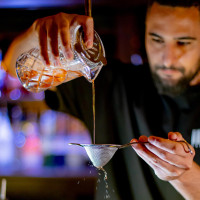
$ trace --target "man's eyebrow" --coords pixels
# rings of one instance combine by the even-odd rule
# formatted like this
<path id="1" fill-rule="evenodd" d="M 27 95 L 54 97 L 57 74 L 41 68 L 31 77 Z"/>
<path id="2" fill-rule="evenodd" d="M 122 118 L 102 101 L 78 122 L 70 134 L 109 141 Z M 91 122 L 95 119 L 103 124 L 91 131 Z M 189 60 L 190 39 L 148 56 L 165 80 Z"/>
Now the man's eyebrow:
<path id="1" fill-rule="evenodd" d="M 185 36 L 183 37 L 176 37 L 173 39 L 178 40 L 197 40 L 197 38 L 189 36 Z M 151 36 L 157 37 L 161 39 L 163 38 L 159 35 L 155 33 L 151 32 L 148 34 Z"/>
<path id="2" fill-rule="evenodd" d="M 151 32 L 148 34 L 151 36 L 162 38 L 162 37 L 155 33 Z"/>
<path id="3" fill-rule="evenodd" d="M 175 40 L 196 40 L 198 38 L 187 36 L 185 37 L 176 37 Z"/>

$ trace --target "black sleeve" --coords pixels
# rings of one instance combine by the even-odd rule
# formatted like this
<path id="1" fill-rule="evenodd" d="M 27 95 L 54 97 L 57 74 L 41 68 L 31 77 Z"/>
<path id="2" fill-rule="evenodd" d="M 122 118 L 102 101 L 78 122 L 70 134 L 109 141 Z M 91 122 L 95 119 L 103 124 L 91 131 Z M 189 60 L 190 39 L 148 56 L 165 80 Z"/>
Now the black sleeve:
<path id="1" fill-rule="evenodd" d="M 92 84 L 88 82 L 85 78 L 81 77 L 60 85 L 57 87 L 57 91 L 55 92 L 48 90 L 45 93 L 45 99 L 46 103 L 51 109 L 67 113 L 74 116 L 78 118 L 82 121 L 86 123 L 86 122 L 89 124 L 85 124 L 90 128 L 92 121 L 93 117 L 92 108 Z"/>
<path id="2" fill-rule="evenodd" d="M 45 91 L 45 100 L 48 106 L 52 109 L 70 114 L 78 118 L 83 121 L 89 130 L 92 131 L 93 123 L 92 100 L 92 84 L 87 81 L 84 77 L 81 77 L 57 86 L 57 91 L 55 92 L 49 90 Z M 109 110 L 113 103 L 112 101 L 113 97 L 113 89 L 121 85 L 121 81 L 120 80 L 124 78 L 130 81 L 130 78 L 127 79 L 127 75 L 131 76 L 131 80 L 137 80 L 133 76 L 133 72 L 129 72 L 133 67 L 129 65 L 125 65 L 118 61 L 110 61 L 107 66 L 104 66 L 94 82 L 95 83 L 96 107 L 97 114 L 106 115 L 108 110 Z"/>
<path id="3" fill-rule="evenodd" d="M 93 121 L 92 98 L 92 83 L 89 82 L 83 77 L 78 78 L 57 86 L 57 91 L 55 92 L 49 90 L 45 91 L 45 99 L 46 103 L 51 109 L 67 113 L 83 121 L 91 133 L 93 129 Z M 96 98 L 95 99 L 99 101 L 96 103 L 96 107 L 100 108 L 101 103 L 101 110 L 104 109 L 106 100 L 108 97 L 107 93 L 110 93 L 110 88 L 112 88 L 111 84 L 112 80 L 113 68 L 112 70 L 113 63 L 103 67 L 94 82 L 96 91 L 95 94 Z"/>

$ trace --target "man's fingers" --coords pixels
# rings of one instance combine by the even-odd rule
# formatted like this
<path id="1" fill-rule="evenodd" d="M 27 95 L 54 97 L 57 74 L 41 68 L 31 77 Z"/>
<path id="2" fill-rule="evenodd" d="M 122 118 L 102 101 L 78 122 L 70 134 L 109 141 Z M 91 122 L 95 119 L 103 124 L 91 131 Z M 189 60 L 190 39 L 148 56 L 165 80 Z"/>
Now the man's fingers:
<path id="1" fill-rule="evenodd" d="M 169 132 L 168 134 L 168 138 L 171 140 L 175 141 L 184 140 L 184 138 L 183 138 L 181 133 L 177 132 Z"/>
<path id="2" fill-rule="evenodd" d="M 58 27 L 57 25 L 53 20 L 48 31 L 48 36 L 51 48 L 51 50 L 53 54 L 54 59 L 57 60 L 55 59 L 59 56 L 58 43 Z"/>
<path id="3" fill-rule="evenodd" d="M 84 16 L 79 16 L 76 18 L 79 24 L 83 27 L 84 35 L 84 41 L 87 48 L 91 48 L 93 47 L 94 31 L 94 24 L 93 19 L 92 17 Z"/>
<path id="4" fill-rule="evenodd" d="M 39 29 L 39 41 L 41 52 L 41 56 L 43 57 L 44 61 L 47 64 L 45 65 L 50 65 L 50 62 L 47 49 L 48 48 L 47 33 L 46 27 L 44 23 Z"/>
<path id="5" fill-rule="evenodd" d="M 61 41 L 64 48 L 62 49 L 66 58 L 70 60 L 73 59 L 73 53 L 71 49 L 71 45 L 70 28 L 70 23 L 67 19 L 66 21 L 65 17 L 62 15 L 60 16 L 62 20 L 60 20 L 58 25 L 59 27 L 59 32 Z"/>
<path id="6" fill-rule="evenodd" d="M 47 65 L 50 65 L 50 61 L 48 53 L 48 41 L 49 43 L 51 48 L 49 48 L 50 51 L 53 55 L 53 59 L 54 61 L 58 61 L 59 53 L 59 37 L 60 35 L 61 45 L 61 49 L 67 59 L 73 59 L 73 53 L 71 47 L 71 37 L 73 36 L 69 35 L 74 33 L 69 32 L 75 27 L 79 25 L 83 26 L 84 36 L 84 40 L 86 47 L 87 48 L 91 48 L 93 45 L 94 32 L 93 28 L 94 28 L 93 18 L 91 17 L 86 16 L 82 15 L 71 15 L 64 13 L 59 13 L 59 14 L 39 19 L 34 22 L 35 29 L 38 32 L 41 55 Z"/>
<path id="7" fill-rule="evenodd" d="M 155 146 L 159 148 L 172 154 L 178 154 L 180 156 L 186 156 L 186 153 L 190 152 L 188 151 L 188 147 L 184 142 L 174 141 L 168 139 L 164 139 L 159 137 L 154 136 L 150 136 L 148 139 L 149 143 L 150 143 Z"/>
<path id="8" fill-rule="evenodd" d="M 188 169 L 190 168 L 192 163 L 190 162 L 185 162 L 185 158 L 186 159 L 185 157 L 184 160 L 182 156 L 172 154 L 166 151 L 156 147 L 153 145 L 149 143 L 150 144 L 145 144 L 146 148 L 155 155 L 162 160 L 170 164 L 183 169 Z"/>
<path id="9" fill-rule="evenodd" d="M 172 140 L 168 139 L 166 139 L 154 136 L 151 136 L 147 138 L 146 136 L 142 136 L 138 139 L 140 140 L 133 139 L 132 142 L 144 142 L 142 143 L 137 143 L 132 145 L 133 148 L 138 155 L 151 167 L 152 167 L 155 172 L 155 173 L 160 179 L 167 180 L 172 180 L 178 177 L 184 173 L 184 172 L 192 167 L 193 155 L 189 153 L 186 153 L 185 148 L 187 148 L 187 146 L 185 142 L 175 141 L 181 139 L 184 141 L 181 134 L 179 133 L 173 132 L 175 133 L 169 133 L 169 138 L 173 139 Z"/>
<path id="10" fill-rule="evenodd" d="M 93 46 L 94 33 L 94 29 L 93 18 L 89 17 L 91 18 L 87 18 L 85 25 L 83 26 L 84 34 L 84 38 L 85 44 L 87 48 L 92 48 Z"/>
<path id="11" fill-rule="evenodd" d="M 160 158 L 152 152 L 147 149 L 146 146 L 150 144 L 138 144 L 133 146 L 137 154 L 148 164 L 155 170 L 162 170 L 163 172 L 164 173 L 169 175 L 170 176 L 179 176 L 179 173 L 183 173 L 181 172 L 186 168 L 185 166 L 180 168 L 180 167 L 165 161 Z"/>

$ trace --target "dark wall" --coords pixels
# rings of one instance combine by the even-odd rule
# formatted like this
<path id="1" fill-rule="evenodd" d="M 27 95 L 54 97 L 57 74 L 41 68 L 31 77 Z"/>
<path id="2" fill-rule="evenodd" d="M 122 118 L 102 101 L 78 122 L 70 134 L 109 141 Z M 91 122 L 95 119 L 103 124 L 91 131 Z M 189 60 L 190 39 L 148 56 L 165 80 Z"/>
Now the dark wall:
<path id="1" fill-rule="evenodd" d="M 130 54 L 137 53 L 144 54 L 143 42 L 144 28 L 145 5 L 130 5 L 130 6 L 117 3 L 114 5 L 99 5 L 93 6 L 92 13 L 94 19 L 95 25 L 95 29 L 99 34 L 102 39 L 105 46 L 107 58 L 111 58 L 116 57 L 120 59 L 125 62 L 130 62 Z M 15 37 L 30 26 L 37 18 L 39 18 L 55 14 L 60 12 L 73 13 L 84 14 L 84 5 L 80 6 L 61 8 L 51 8 L 33 9 L 35 10 L 27 9 L 0 9 L 0 47 L 4 54 L 10 43 L 13 39 Z"/>

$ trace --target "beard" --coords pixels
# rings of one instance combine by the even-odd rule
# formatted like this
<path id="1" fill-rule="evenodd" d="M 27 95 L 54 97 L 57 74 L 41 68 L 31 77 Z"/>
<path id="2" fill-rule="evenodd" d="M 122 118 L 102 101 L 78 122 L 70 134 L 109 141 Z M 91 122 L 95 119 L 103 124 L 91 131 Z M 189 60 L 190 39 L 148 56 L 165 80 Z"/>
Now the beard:
<path id="1" fill-rule="evenodd" d="M 153 80 L 155 85 L 157 89 L 159 94 L 165 95 L 173 97 L 178 96 L 186 91 L 190 86 L 190 81 L 196 76 L 200 69 L 200 65 L 196 71 L 187 75 L 185 75 L 185 70 L 183 67 L 179 67 L 179 68 L 173 66 L 169 67 L 161 66 L 155 66 L 155 70 L 153 71 L 151 71 Z M 173 82 L 169 81 L 164 80 L 155 72 L 160 69 L 169 69 L 176 70 L 180 71 L 183 75 L 176 83 L 171 83 Z"/>

